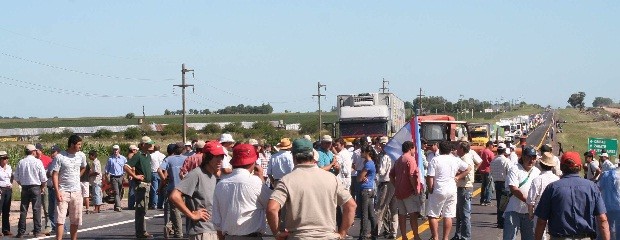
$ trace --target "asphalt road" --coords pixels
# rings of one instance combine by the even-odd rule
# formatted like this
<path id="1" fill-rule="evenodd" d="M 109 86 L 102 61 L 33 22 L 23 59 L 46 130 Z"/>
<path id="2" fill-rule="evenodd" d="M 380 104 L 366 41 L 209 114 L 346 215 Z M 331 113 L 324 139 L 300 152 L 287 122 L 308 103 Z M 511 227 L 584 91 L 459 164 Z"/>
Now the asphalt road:
<path id="1" fill-rule="evenodd" d="M 92 214 L 84 215 L 83 225 L 80 228 L 78 235 L 79 239 L 134 239 L 134 212 L 129 210 L 125 210 L 121 212 L 105 211 L 99 214 Z M 481 206 L 477 204 L 479 201 L 479 190 L 473 193 L 475 194 L 472 200 L 472 239 L 501 239 L 502 230 L 495 227 L 496 218 L 495 215 L 495 200 L 488 206 Z M 153 235 L 155 239 L 164 239 L 163 234 L 163 211 L 159 210 L 152 210 L 147 213 L 147 231 Z M 428 222 L 419 220 L 420 225 L 419 229 L 422 240 L 431 238 Z M 348 235 L 356 239 L 359 235 L 360 219 L 355 219 L 354 225 L 350 230 Z M 54 236 L 35 238 L 38 239 L 54 239 Z M 28 230 L 32 230 L 32 224 L 28 223 Z M 449 236 L 454 236 L 454 226 Z M 65 235 L 63 239 L 69 239 L 69 235 Z M 264 239 L 274 239 L 268 235 Z M 479 184 L 475 184 L 475 188 L 479 189 Z M 12 230 L 16 230 L 16 226 L 12 226 Z"/>

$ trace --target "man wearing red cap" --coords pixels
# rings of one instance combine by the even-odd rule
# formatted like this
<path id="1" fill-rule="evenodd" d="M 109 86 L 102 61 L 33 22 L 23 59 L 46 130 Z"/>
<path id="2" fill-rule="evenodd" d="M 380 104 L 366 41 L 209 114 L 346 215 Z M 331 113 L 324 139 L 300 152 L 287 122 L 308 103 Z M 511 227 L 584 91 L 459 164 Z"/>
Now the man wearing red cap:
<path id="1" fill-rule="evenodd" d="M 534 214 L 538 217 L 535 230 L 535 239 L 542 240 L 545 228 L 548 222 L 548 232 L 551 236 L 551 239 L 588 239 L 595 238 L 598 232 L 598 239 L 606 240 L 610 239 L 609 227 L 606 214 L 606 208 L 597 185 L 591 181 L 582 178 L 578 175 L 581 170 L 582 164 L 580 156 L 577 152 L 565 152 L 561 159 L 561 168 L 563 175 L 561 179 L 550 184 L 545 188 Z"/>
<path id="2" fill-rule="evenodd" d="M 257 154 L 253 145 L 249 144 L 240 144 L 233 148 L 233 156 L 230 163 L 234 169 L 231 174 L 223 176 L 221 180 L 217 185 L 215 189 L 217 193 L 214 197 L 212 220 L 220 238 L 232 239 L 241 238 L 260 238 L 266 229 L 266 223 L 265 212 L 271 191 L 264 183 L 264 179 L 262 169 L 256 164 Z"/>
<path id="3" fill-rule="evenodd" d="M 214 191 L 216 186 L 217 175 L 222 165 L 224 157 L 224 150 L 221 144 L 216 141 L 209 141 L 203 149 L 204 158 L 199 167 L 189 172 L 180 182 L 171 193 L 169 199 L 187 218 L 188 232 L 190 240 L 203 239 L 218 239 L 216 228 L 210 220 L 212 214 L 206 210 L 213 208 Z M 182 196 L 186 196 L 188 201 L 192 203 L 188 208 Z"/>

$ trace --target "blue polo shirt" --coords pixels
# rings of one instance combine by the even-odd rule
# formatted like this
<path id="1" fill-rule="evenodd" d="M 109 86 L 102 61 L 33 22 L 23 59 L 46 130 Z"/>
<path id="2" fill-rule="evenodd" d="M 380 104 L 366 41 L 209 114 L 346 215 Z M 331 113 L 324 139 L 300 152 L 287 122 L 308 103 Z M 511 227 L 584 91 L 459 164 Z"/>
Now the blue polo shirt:
<path id="1" fill-rule="evenodd" d="M 364 169 L 365 171 L 366 169 L 367 173 L 366 175 L 367 181 L 362 183 L 361 184 L 361 189 L 374 189 L 375 178 L 376 174 L 376 169 L 375 165 L 373 161 L 365 161 L 364 164 L 364 168 L 360 171 L 358 173 L 358 177 Z"/>
<path id="2" fill-rule="evenodd" d="M 167 171 L 169 181 L 167 187 L 167 191 L 169 192 L 173 190 L 174 190 L 175 186 L 180 183 L 180 175 L 179 177 L 180 170 L 187 156 L 181 155 L 172 155 L 164 159 L 164 160 L 159 167 L 161 169 Z"/>
<path id="3" fill-rule="evenodd" d="M 330 164 L 331 164 L 332 161 L 334 157 L 334 155 L 331 151 L 320 148 L 317 150 L 319 157 L 318 161 L 317 163 L 318 167 L 322 168 Z M 333 168 L 329 171 L 335 174 L 335 170 Z"/>
<path id="4" fill-rule="evenodd" d="M 548 231 L 551 236 L 558 237 L 563 237 L 581 234 L 594 234 L 596 230 L 595 222 L 598 215 L 606 213 L 606 209 L 600 192 L 597 185 L 591 181 L 583 178 L 576 174 L 566 174 L 559 180 L 548 185 L 543 192 L 538 205 L 535 211 L 535 215 L 541 219 L 546 219 L 548 222 Z"/>

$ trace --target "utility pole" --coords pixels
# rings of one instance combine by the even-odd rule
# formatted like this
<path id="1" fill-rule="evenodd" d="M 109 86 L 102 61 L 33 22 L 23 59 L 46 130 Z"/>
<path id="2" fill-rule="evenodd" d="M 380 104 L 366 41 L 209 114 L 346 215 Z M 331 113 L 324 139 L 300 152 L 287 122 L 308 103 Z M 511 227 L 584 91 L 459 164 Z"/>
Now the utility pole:
<path id="1" fill-rule="evenodd" d="M 422 88 L 420 88 L 419 93 L 417 96 L 418 96 L 418 100 L 419 110 L 418 115 L 422 115 L 422 97 L 426 95 L 423 95 L 422 92 Z"/>
<path id="2" fill-rule="evenodd" d="M 386 84 L 387 82 L 389 86 L 389 81 L 386 81 L 384 77 L 383 79 L 382 86 L 383 87 L 379 89 L 382 90 L 383 93 L 386 93 L 386 90 L 389 91 L 389 88 L 386 88 Z"/>
<path id="3" fill-rule="evenodd" d="M 190 87 L 193 89 L 194 85 L 192 84 L 186 84 L 185 79 L 185 73 L 190 72 L 192 72 L 192 76 L 194 76 L 194 70 L 192 69 L 187 69 L 185 68 L 185 64 L 182 64 L 182 72 L 181 70 L 182 76 L 182 84 L 180 85 L 173 85 L 173 86 L 182 88 L 182 110 L 183 116 L 182 114 L 183 124 L 183 142 L 187 142 L 187 135 L 186 130 L 187 126 L 186 115 L 186 109 L 185 92 L 185 88 Z"/>
<path id="4" fill-rule="evenodd" d="M 320 139 L 320 132 L 322 128 L 322 121 L 321 104 L 321 100 L 320 102 L 321 97 L 323 97 L 326 95 L 321 94 L 321 88 L 325 88 L 323 89 L 326 90 L 326 85 L 323 85 L 319 82 L 318 81 L 317 93 L 316 95 L 312 95 L 312 96 L 316 96 L 318 100 L 318 105 L 319 121 L 319 125 L 318 132 L 319 136 L 318 139 Z"/>

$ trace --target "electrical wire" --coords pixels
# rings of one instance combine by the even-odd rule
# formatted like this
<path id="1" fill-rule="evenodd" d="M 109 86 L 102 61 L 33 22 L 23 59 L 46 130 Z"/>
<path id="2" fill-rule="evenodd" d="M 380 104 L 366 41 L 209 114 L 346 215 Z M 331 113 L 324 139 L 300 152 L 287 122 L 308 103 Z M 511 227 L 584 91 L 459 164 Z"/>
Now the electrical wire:
<path id="1" fill-rule="evenodd" d="M 63 67 L 60 67 L 49 64 L 20 57 L 10 54 L 4 52 L 0 52 L 0 55 L 4 55 L 4 56 L 39 65 L 60 70 L 87 75 L 91 76 L 111 78 L 117 79 L 130 80 L 148 81 L 153 82 L 155 82 L 172 81 L 176 79 L 169 78 L 167 79 L 157 80 L 146 78 L 121 77 L 119 76 L 100 74 L 76 70 Z"/>
<path id="2" fill-rule="evenodd" d="M 1 27 L 0 26 L 0 30 L 10 33 L 14 35 L 33 40 L 46 43 L 52 45 L 61 47 L 74 50 L 77 51 L 88 52 L 99 55 L 104 56 L 120 59 L 138 61 L 153 63 L 164 63 L 168 64 L 172 63 L 176 63 L 178 62 L 169 61 L 165 61 L 157 60 L 157 61 L 138 58 L 134 58 L 118 56 L 96 51 L 87 50 L 70 46 L 39 38 L 20 33 Z"/>
<path id="3" fill-rule="evenodd" d="M 176 94 L 166 94 L 144 95 L 139 95 L 135 96 L 127 95 L 117 95 L 101 94 L 71 90 L 53 87 L 20 80 L 0 75 L 0 78 L 14 82 L 16 82 L 19 84 L 4 81 L 0 81 L 0 84 L 16 87 L 39 91 L 53 93 L 69 95 L 74 96 L 95 97 L 100 98 L 159 98 L 177 96 Z"/>

